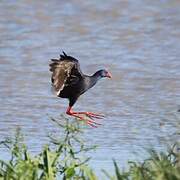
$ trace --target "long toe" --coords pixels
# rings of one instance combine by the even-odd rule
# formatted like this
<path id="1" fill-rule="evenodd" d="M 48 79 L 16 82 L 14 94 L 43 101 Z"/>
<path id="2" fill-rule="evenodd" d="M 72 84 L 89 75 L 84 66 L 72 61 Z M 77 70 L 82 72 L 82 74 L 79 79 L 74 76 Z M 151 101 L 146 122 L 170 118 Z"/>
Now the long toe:
<path id="1" fill-rule="evenodd" d="M 82 116 L 75 114 L 70 115 L 73 116 L 83 121 L 86 121 L 85 118 L 82 117 Z"/>
<path id="2" fill-rule="evenodd" d="M 96 128 L 100 125 L 101 125 L 101 124 L 91 120 L 88 120 L 87 123 L 89 126 Z"/>
<path id="3" fill-rule="evenodd" d="M 88 117 L 92 119 L 96 118 L 97 119 L 103 119 L 105 117 L 103 117 L 92 115 L 87 114 Z"/>
<path id="4" fill-rule="evenodd" d="M 97 113 L 89 112 L 73 112 L 73 114 L 82 114 L 95 116 L 100 117 L 105 117 L 105 115 Z"/>
<path id="5" fill-rule="evenodd" d="M 87 112 L 86 115 L 89 116 L 99 119 L 103 119 L 105 116 L 101 114 L 91 113 L 93 112 Z"/>
<path id="6" fill-rule="evenodd" d="M 102 124 L 95 121 L 94 118 L 100 119 L 103 117 L 100 117 L 88 112 L 74 112 L 70 114 L 68 114 L 74 117 L 78 118 L 78 119 L 83 121 L 90 126 L 96 128 L 100 125 L 102 125 Z M 86 117 L 81 116 L 83 113 L 85 116 Z"/>
<path id="7" fill-rule="evenodd" d="M 92 127 L 95 128 L 99 127 L 98 126 L 93 124 L 94 123 L 90 123 L 88 120 L 87 123 L 87 124 Z"/>
<path id="8" fill-rule="evenodd" d="M 102 124 L 97 122 L 93 120 L 88 120 L 89 123 L 97 125 L 102 125 Z"/>

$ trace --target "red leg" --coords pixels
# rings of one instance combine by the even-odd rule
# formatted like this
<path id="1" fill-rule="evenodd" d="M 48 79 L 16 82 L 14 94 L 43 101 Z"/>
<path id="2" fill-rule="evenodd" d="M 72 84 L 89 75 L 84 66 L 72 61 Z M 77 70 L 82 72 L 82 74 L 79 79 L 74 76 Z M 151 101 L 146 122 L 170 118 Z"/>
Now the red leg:
<path id="1" fill-rule="evenodd" d="M 66 112 L 67 114 L 75 117 L 80 119 L 81 120 L 85 121 L 87 124 L 93 127 L 97 127 L 97 125 L 101 125 L 101 124 L 96 122 L 96 121 L 93 120 L 93 117 L 98 118 L 102 118 L 100 117 L 99 117 L 92 113 L 88 112 L 74 112 L 72 111 L 72 107 L 68 107 L 67 111 Z M 89 120 L 88 120 L 78 114 L 84 114 L 90 118 Z"/>

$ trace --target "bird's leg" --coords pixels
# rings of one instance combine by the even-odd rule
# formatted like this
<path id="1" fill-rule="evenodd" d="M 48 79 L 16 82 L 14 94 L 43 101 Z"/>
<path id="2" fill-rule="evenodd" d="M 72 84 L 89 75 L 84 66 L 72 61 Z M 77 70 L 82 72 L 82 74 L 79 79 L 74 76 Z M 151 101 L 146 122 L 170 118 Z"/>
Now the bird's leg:
<path id="1" fill-rule="evenodd" d="M 72 107 L 70 106 L 69 106 L 66 112 L 66 114 L 73 116 L 80 119 L 81 120 L 85 121 L 87 124 L 93 127 L 98 127 L 95 125 L 100 125 L 102 124 L 95 122 L 97 121 L 94 121 L 90 115 L 85 112 L 84 113 L 80 112 L 76 112 L 72 111 Z M 87 115 L 90 119 L 88 120 L 79 115 L 79 114 L 83 114 Z"/>
<path id="2" fill-rule="evenodd" d="M 76 117 L 82 120 L 84 120 L 84 118 L 83 117 L 76 114 L 77 113 L 72 111 L 72 107 L 68 107 L 67 112 L 66 110 L 66 114 Z"/>

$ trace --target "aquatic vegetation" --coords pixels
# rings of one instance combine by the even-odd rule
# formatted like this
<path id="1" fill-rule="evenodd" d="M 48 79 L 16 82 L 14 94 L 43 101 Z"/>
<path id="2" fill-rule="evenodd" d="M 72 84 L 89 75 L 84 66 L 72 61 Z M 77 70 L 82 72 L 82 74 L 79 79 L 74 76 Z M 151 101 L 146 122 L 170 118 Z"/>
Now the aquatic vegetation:
<path id="1" fill-rule="evenodd" d="M 18 128 L 14 138 L 8 138 L 1 142 L 0 144 L 4 146 L 9 150 L 10 154 L 9 160 L 0 160 L 0 179 L 15 180 L 47 180 L 60 179 L 67 180 L 65 179 L 80 180 L 96 180 L 100 179 L 88 164 L 90 157 L 85 158 L 84 155 L 87 152 L 92 150 L 96 148 L 95 146 L 88 147 L 85 142 L 81 139 L 83 131 L 82 126 L 79 121 L 75 121 L 71 122 L 64 117 L 64 124 L 61 124 L 60 121 L 52 118 L 51 119 L 61 131 L 61 135 L 57 136 L 57 134 L 49 136 L 50 141 L 42 150 L 38 155 L 34 156 L 29 152 L 27 147 L 23 141 L 23 136 Z M 110 173 L 106 170 L 101 170 L 106 179 L 115 180 L 180 180 L 180 153 L 178 149 L 178 143 L 165 152 L 157 152 L 153 149 L 149 150 L 149 158 L 141 162 L 129 162 L 129 167 L 125 170 L 120 169 L 117 162 L 113 159 L 114 171 Z"/>
<path id="2" fill-rule="evenodd" d="M 84 158 L 80 155 L 95 148 L 95 146 L 87 147 L 83 141 L 78 136 L 83 132 L 80 128 L 79 122 L 75 121 L 71 124 L 67 118 L 64 124 L 60 124 L 59 121 L 52 118 L 51 120 L 55 122 L 61 130 L 61 131 L 64 136 L 56 138 L 52 136 L 49 136 L 51 143 L 45 146 L 40 154 L 33 156 L 29 153 L 26 145 L 22 142 L 23 138 L 19 130 L 17 130 L 15 138 L 9 139 L 9 138 L 0 143 L 9 149 L 10 153 L 10 160 L 6 161 L 0 160 L 0 179 L 5 179 L 12 180 L 10 179 L 23 180 L 29 180 L 33 179 L 38 180 L 42 180 L 65 179 L 71 179 L 73 176 L 73 179 L 85 179 L 85 177 L 89 177 L 89 179 L 96 179 L 96 177 L 92 170 L 88 167 L 87 163 L 90 158 Z M 50 145 L 53 144 L 53 147 Z"/>
<path id="3" fill-rule="evenodd" d="M 179 180 L 180 178 L 180 151 L 179 153 L 175 153 L 174 149 L 176 146 L 172 147 L 168 152 L 161 152 L 159 153 L 153 150 L 149 150 L 149 158 L 140 163 L 134 162 L 129 162 L 129 168 L 128 170 L 124 172 L 120 170 L 116 162 L 115 160 L 114 162 L 115 172 L 115 176 L 110 176 L 105 170 L 104 172 L 109 179 L 114 180 L 164 180 Z"/>

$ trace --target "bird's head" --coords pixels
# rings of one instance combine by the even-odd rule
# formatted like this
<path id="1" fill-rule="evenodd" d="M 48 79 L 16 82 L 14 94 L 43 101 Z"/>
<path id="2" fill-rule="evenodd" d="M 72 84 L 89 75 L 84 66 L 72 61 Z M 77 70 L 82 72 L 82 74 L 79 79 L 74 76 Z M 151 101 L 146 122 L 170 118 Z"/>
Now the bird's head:
<path id="1" fill-rule="evenodd" d="M 100 70 L 99 69 L 98 74 L 101 76 L 99 77 L 103 77 L 112 78 L 112 77 L 111 73 L 104 69 Z"/>

